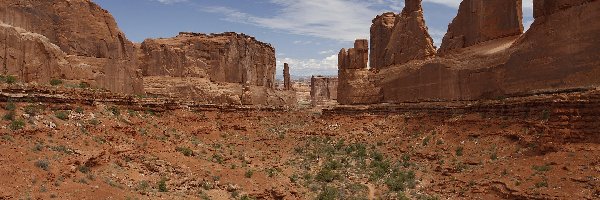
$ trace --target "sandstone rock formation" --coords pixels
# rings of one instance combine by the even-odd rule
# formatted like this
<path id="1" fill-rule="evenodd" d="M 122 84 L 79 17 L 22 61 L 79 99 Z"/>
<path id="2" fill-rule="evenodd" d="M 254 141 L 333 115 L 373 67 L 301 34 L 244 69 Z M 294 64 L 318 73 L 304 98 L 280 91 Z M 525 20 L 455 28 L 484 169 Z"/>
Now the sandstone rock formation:
<path id="1" fill-rule="evenodd" d="M 444 37 L 438 53 L 443 54 L 447 53 L 453 50 L 468 47 L 483 42 L 504 37 L 517 36 L 523 33 L 522 14 L 522 0 L 465 0 L 461 2 L 458 13 L 448 28 L 448 31 Z"/>
<path id="2" fill-rule="evenodd" d="M 190 33 L 182 32 L 177 37 L 162 39 L 147 39 L 142 43 L 140 56 L 141 66 L 144 76 L 200 77 L 210 78 L 213 82 L 241 83 L 245 83 L 257 86 L 274 87 L 275 73 L 275 50 L 270 44 L 262 43 L 247 35 L 228 32 L 221 34 L 212 34 Z"/>
<path id="3" fill-rule="evenodd" d="M 134 45 L 130 42 L 118 28 L 115 21 L 108 12 L 89 0 L 49 0 L 45 1 L 27 0 L 16 0 L 12 1 L 0 1 L 0 19 L 3 29 L 8 30 L 4 34 L 3 41 L 4 51 L 1 55 L 4 69 L 3 73 L 8 73 L 16 76 L 25 81 L 45 82 L 53 78 L 80 80 L 89 84 L 94 87 L 106 88 L 114 92 L 137 93 L 142 91 L 141 77 L 137 70 Z M 13 42 L 16 40 L 26 42 L 24 43 Z M 20 33 L 15 35 L 15 30 Z M 9 42 L 9 38 L 15 39 Z"/>
<path id="4" fill-rule="evenodd" d="M 504 66 L 504 72 L 500 81 L 501 86 L 506 93 L 521 93 L 534 90 L 541 90 L 549 88 L 568 88 L 600 85 L 600 58 L 600 51 L 598 47 L 600 43 L 600 8 L 600 1 L 596 0 L 590 1 L 558 1 L 536 0 L 534 9 L 538 13 L 530 29 L 512 46 L 516 50 Z"/>
<path id="5" fill-rule="evenodd" d="M 340 69 L 366 69 L 369 57 L 368 50 L 368 40 L 364 39 L 359 39 L 361 40 L 356 40 L 354 44 L 354 48 L 351 48 L 347 51 L 344 49 L 341 50 L 338 56 L 338 64 Z"/>
<path id="6" fill-rule="evenodd" d="M 384 52 L 383 61 L 380 60 L 374 61 L 374 65 L 370 65 L 373 68 L 381 69 L 392 65 L 403 64 L 409 61 L 413 60 L 430 58 L 435 55 L 435 48 L 433 45 L 433 41 L 428 32 L 428 29 L 425 23 L 421 4 L 421 0 L 406 0 L 404 9 L 403 10 L 399 17 L 396 17 L 396 22 L 394 26 L 388 42 L 383 52 Z M 377 42 L 377 35 L 371 35 L 371 40 Z M 377 53 L 373 59 L 380 59 Z M 378 48 L 377 52 L 381 52 L 382 50 Z M 379 44 L 379 48 L 383 46 Z"/>
<path id="7" fill-rule="evenodd" d="M 140 46 L 140 52 L 138 56 L 140 60 L 142 72 L 145 77 L 145 88 L 148 93 L 163 96 L 170 96 L 193 99 L 199 102 L 218 104 L 269 105 L 292 105 L 296 103 L 294 91 L 274 91 L 276 65 L 274 48 L 269 44 L 258 41 L 254 38 L 247 35 L 229 32 L 220 34 L 209 34 L 182 32 L 174 38 L 146 39 Z"/>
<path id="8" fill-rule="evenodd" d="M 574 89 L 600 86 L 600 62 L 597 58 L 600 52 L 596 44 L 600 44 L 600 6 L 600 0 L 584 1 L 553 1 L 535 0 L 536 18 L 530 29 L 523 35 L 497 38 L 489 37 L 487 42 L 474 43 L 468 48 L 451 50 L 452 54 L 393 66 L 372 73 L 365 70 L 361 71 L 339 70 L 340 82 L 338 100 L 341 104 L 364 104 L 388 102 L 408 102 L 495 99 L 511 96 L 529 95 L 544 92 L 564 91 Z M 483 26 L 480 34 L 474 29 L 474 36 L 486 36 L 497 31 L 499 26 Z M 499 3 L 495 1 L 484 1 L 473 4 L 484 8 Z M 490 15 L 485 19 L 503 19 L 506 15 L 505 11 Z M 511 26 L 518 34 L 520 27 Z M 462 7 L 466 6 L 469 0 L 465 0 Z"/>
<path id="9" fill-rule="evenodd" d="M 366 104 L 379 102 L 381 98 L 380 92 L 381 88 L 375 86 L 373 82 L 368 77 L 373 73 L 367 69 L 368 57 L 368 44 L 367 40 L 355 40 L 354 48 L 350 48 L 347 52 L 345 49 L 341 49 L 338 59 L 338 89 L 337 100 L 342 104 Z"/>
<path id="10" fill-rule="evenodd" d="M 534 18 L 537 18 L 550 15 L 560 11 L 566 10 L 568 8 L 575 6 L 583 5 L 583 4 L 591 2 L 595 0 L 534 0 Z"/>
<path id="11" fill-rule="evenodd" d="M 381 68 L 385 66 L 385 53 L 390 39 L 396 23 L 396 19 L 400 16 L 392 12 L 387 12 L 378 16 L 371 22 L 373 23 L 370 29 L 370 64 L 370 68 Z"/>
<path id="12" fill-rule="evenodd" d="M 284 69 L 283 73 L 284 79 L 284 90 L 293 90 L 292 85 L 290 71 L 289 65 L 288 63 L 284 63 Z"/>
<path id="13" fill-rule="evenodd" d="M 312 76 L 311 79 L 311 89 L 310 93 L 312 101 L 314 102 L 318 102 L 330 100 L 337 100 L 338 82 L 338 78 L 336 77 L 313 76 Z"/>

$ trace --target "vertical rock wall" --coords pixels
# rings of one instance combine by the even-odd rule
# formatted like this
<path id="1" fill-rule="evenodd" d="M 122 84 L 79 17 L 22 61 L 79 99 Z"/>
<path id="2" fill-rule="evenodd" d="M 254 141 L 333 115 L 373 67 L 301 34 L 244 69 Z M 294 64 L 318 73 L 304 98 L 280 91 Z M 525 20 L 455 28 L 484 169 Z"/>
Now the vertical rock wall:
<path id="1" fill-rule="evenodd" d="M 3 42 L 5 53 L 0 54 L 5 69 L 3 73 L 23 72 L 11 75 L 17 75 L 21 80 L 28 81 L 44 82 L 53 78 L 80 80 L 96 87 L 108 89 L 114 92 L 135 93 L 142 93 L 142 80 L 137 67 L 136 51 L 133 45 L 118 28 L 116 22 L 108 12 L 89 0 L 14 0 L 8 1 L 0 1 L 0 20 L 5 28 L 14 28 L 27 35 L 37 35 L 47 44 L 26 46 L 6 40 L 6 33 Z M 66 63 L 58 63 L 50 61 L 44 64 L 34 62 L 40 59 L 53 59 L 48 57 L 44 58 L 40 52 L 44 51 L 45 46 L 55 46 L 69 57 Z M 28 57 L 22 61 L 18 61 L 18 58 Z M 12 48 L 21 51 L 8 51 Z M 18 40 L 29 40 L 22 37 Z M 47 73 L 50 69 L 53 73 Z"/>
<path id="2" fill-rule="evenodd" d="M 342 49 L 338 57 L 338 82 L 337 99 L 340 104 L 367 104 L 379 102 L 381 99 L 381 88 L 375 86 L 373 82 L 368 77 L 373 73 L 367 69 L 368 57 L 368 40 L 356 40 L 353 48 L 348 50 Z"/>
<path id="3" fill-rule="evenodd" d="M 141 45 L 141 52 L 140 54 L 141 66 L 144 76 L 198 77 L 208 78 L 212 81 L 217 82 L 248 84 L 256 86 L 262 86 L 270 88 L 274 87 L 276 65 L 275 58 L 275 49 L 269 44 L 263 43 L 247 35 L 234 33 L 212 34 L 190 33 L 182 32 L 177 37 L 161 39 L 147 39 Z"/>
<path id="4" fill-rule="evenodd" d="M 438 53 L 445 54 L 455 50 L 475 45 L 479 43 L 501 38 L 513 36 L 517 36 L 523 33 L 522 12 L 522 0 L 465 0 L 461 2 L 458 13 L 448 28 L 448 31 L 444 37 Z"/>

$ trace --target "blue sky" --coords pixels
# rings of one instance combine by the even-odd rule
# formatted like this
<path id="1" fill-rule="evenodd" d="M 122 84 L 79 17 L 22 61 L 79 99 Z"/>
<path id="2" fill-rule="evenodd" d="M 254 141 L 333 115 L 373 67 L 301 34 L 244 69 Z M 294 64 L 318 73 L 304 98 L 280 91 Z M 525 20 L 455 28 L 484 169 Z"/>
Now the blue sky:
<path id="1" fill-rule="evenodd" d="M 371 21 L 375 16 L 387 11 L 400 12 L 403 7 L 404 0 L 124 0 L 93 0 L 111 13 L 116 19 L 119 26 L 129 39 L 135 42 L 141 42 L 147 38 L 174 37 L 181 31 L 208 33 L 239 32 L 254 36 L 261 41 L 270 43 L 276 48 L 278 71 L 278 78 L 281 74 L 283 62 L 290 63 L 292 75 L 299 76 L 322 75 L 337 75 L 337 53 L 339 49 L 351 47 L 355 38 L 368 38 Z M 456 14 L 460 0 L 423 0 L 424 13 L 430 33 L 438 46 L 450 22 Z M 524 23 L 527 28 L 532 21 L 532 0 L 524 0 Z"/>

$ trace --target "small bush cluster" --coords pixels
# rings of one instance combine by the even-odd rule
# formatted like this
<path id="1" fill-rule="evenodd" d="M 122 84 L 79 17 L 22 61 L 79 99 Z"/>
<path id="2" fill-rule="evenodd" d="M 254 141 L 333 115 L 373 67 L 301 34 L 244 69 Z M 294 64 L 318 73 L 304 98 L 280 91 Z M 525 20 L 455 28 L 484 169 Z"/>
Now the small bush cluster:
<path id="1" fill-rule="evenodd" d="M 49 170 L 49 161 L 44 159 L 40 160 L 38 160 L 35 162 L 35 166 L 44 170 L 47 171 Z"/>
<path id="2" fill-rule="evenodd" d="M 65 111 L 59 111 L 55 112 L 55 117 L 57 117 L 57 118 L 62 120 L 65 121 L 69 119 L 69 113 Z"/>
<path id="3" fill-rule="evenodd" d="M 0 75 L 0 82 L 3 82 L 8 84 L 12 84 L 16 82 L 17 80 L 17 78 L 11 75 L 4 76 Z"/>
<path id="4" fill-rule="evenodd" d="M 54 79 L 50 80 L 50 85 L 55 86 L 64 84 L 63 83 L 63 81 L 59 79 Z"/>
<path id="5" fill-rule="evenodd" d="M 181 153 L 185 156 L 190 157 L 188 156 L 193 156 L 194 154 L 193 150 L 190 149 L 186 147 L 177 147 L 176 150 L 177 151 Z"/>

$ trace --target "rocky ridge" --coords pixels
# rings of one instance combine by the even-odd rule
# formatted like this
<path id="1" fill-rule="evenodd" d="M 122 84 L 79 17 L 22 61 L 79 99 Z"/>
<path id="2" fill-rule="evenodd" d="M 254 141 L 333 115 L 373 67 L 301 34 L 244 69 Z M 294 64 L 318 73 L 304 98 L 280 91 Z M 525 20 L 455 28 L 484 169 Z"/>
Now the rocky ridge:
<path id="1" fill-rule="evenodd" d="M 356 91 L 337 94 L 341 104 L 361 104 L 410 102 L 494 99 L 543 91 L 573 88 L 592 87 L 600 84 L 597 79 L 591 78 L 599 75 L 600 70 L 598 60 L 593 58 L 598 54 L 598 49 L 592 47 L 599 39 L 600 25 L 597 21 L 600 5 L 598 0 L 565 2 L 535 0 L 536 18 L 530 29 L 521 35 L 521 23 L 513 23 L 516 19 L 520 22 L 520 11 L 513 11 L 521 1 L 476 1 L 464 0 L 451 29 L 472 33 L 472 44 L 460 45 L 432 58 L 412 60 L 404 64 L 388 66 L 380 70 L 374 70 L 369 74 L 362 72 L 363 76 L 355 76 L 343 81 L 342 76 L 350 77 L 345 70 L 340 70 L 340 88 L 366 88 L 367 95 Z M 484 19 L 494 19 L 480 29 L 472 27 L 468 20 L 474 16 L 478 20 L 480 16 L 489 16 Z M 483 13 L 479 9 L 498 4 L 504 4 L 508 10 L 494 11 Z M 474 14 L 469 8 L 470 4 L 479 6 Z M 452 41 L 446 40 L 442 47 L 449 47 Z"/>

